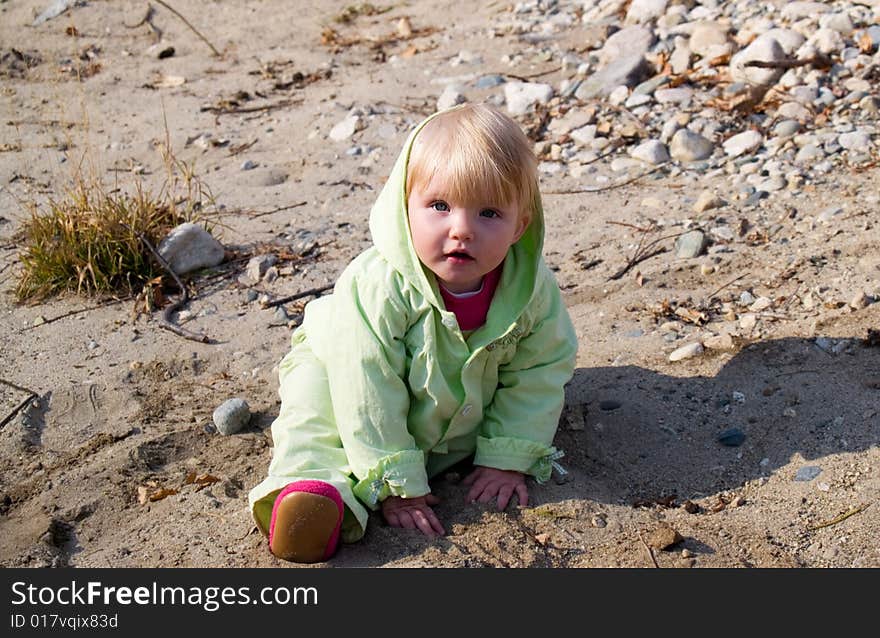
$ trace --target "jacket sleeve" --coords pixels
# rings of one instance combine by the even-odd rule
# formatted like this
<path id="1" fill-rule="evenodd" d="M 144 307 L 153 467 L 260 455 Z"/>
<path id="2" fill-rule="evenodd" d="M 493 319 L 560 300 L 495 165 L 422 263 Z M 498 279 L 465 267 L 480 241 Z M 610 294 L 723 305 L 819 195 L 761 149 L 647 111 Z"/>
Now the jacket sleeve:
<path id="1" fill-rule="evenodd" d="M 554 278 L 548 271 L 536 296 L 532 329 L 518 341 L 516 352 L 510 362 L 499 368 L 499 386 L 486 410 L 477 444 L 475 464 L 500 469 L 513 470 L 532 475 L 540 482 L 549 480 L 554 460 L 562 455 L 551 445 L 564 402 L 564 385 L 572 378 L 577 348 L 577 338 Z"/>
<path id="2" fill-rule="evenodd" d="M 357 481 L 353 489 L 356 496 L 369 507 L 376 510 L 378 502 L 392 495 L 406 497 L 422 496 L 430 492 L 423 454 L 408 431 L 409 392 L 404 380 L 407 366 L 404 340 L 409 320 L 407 305 L 403 303 L 397 274 L 373 261 L 361 276 L 343 274 L 334 290 L 332 309 L 321 317 L 323 336 L 320 356 L 325 362 L 336 424 L 352 471 Z"/>

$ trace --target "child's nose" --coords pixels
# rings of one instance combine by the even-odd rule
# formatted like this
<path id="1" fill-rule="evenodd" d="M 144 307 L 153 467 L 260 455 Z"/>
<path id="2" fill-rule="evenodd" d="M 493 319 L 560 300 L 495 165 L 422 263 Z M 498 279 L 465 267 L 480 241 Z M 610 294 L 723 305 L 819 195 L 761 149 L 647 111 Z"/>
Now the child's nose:
<path id="1" fill-rule="evenodd" d="M 466 213 L 459 213 L 452 216 L 450 231 L 450 236 L 455 239 L 462 240 L 473 238 L 473 228 L 471 220 Z"/>

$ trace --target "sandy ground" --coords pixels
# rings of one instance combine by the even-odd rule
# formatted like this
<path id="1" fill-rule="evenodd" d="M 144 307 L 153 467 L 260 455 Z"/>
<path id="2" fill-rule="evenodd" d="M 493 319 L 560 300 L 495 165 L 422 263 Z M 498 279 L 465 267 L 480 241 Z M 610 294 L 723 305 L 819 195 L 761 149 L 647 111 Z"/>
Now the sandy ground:
<path id="1" fill-rule="evenodd" d="M 0 566 L 279 566 L 250 521 L 246 494 L 266 473 L 272 445 L 268 427 L 278 409 L 276 365 L 287 349 L 290 327 L 272 325 L 274 312 L 247 300 L 243 259 L 191 278 L 196 294 L 187 328 L 209 334 L 217 344 L 190 342 L 159 328 L 156 316 L 134 316 L 131 301 L 108 305 L 72 296 L 33 305 L 15 305 L 11 294 L 18 269 L 16 240 L 27 201 L 62 196 L 76 166 L 84 166 L 109 184 L 130 185 L 134 166 L 153 189 L 163 182 L 159 144 L 167 131 L 177 156 L 194 164 L 224 213 L 217 237 L 240 255 L 286 252 L 304 239 L 319 244 L 308 260 L 282 261 L 279 279 L 252 288 L 277 297 L 333 282 L 346 263 L 368 244 L 367 212 L 409 128 L 433 109 L 444 78 L 483 73 L 536 74 L 556 86 L 564 76 L 513 33 L 485 34 L 508 10 L 504 3 L 413 2 L 342 25 L 332 22 L 346 2 L 173 2 L 222 55 L 218 57 L 176 17 L 158 5 L 151 22 L 163 31 L 160 44 L 147 24 L 132 28 L 147 10 L 144 2 L 92 0 L 38 26 L 30 26 L 46 1 L 0 3 L 0 54 L 14 49 L 36 57 L 24 73 L 3 58 L 0 167 L 0 378 L 23 389 L 0 385 L 2 418 L 34 392 L 37 398 L 0 429 Z M 681 260 L 669 249 L 612 280 L 638 246 L 642 227 L 663 227 L 649 239 L 682 231 L 697 195 L 708 187 L 725 196 L 726 177 L 656 176 L 600 193 L 547 195 L 547 261 L 555 268 L 582 345 L 556 442 L 566 453 L 567 480 L 532 487 L 530 507 L 500 511 L 464 503 L 464 489 L 451 474 L 434 484 L 448 536 L 436 541 L 387 527 L 375 516 L 363 541 L 344 548 L 327 566 L 396 566 L 689 567 L 880 567 L 880 503 L 880 349 L 867 330 L 880 328 L 880 303 L 856 310 L 848 304 L 859 292 L 880 297 L 877 217 L 875 169 L 835 172 L 795 197 L 775 196 L 748 210 L 731 203 L 698 219 L 742 228 L 723 252 Z M 247 399 L 255 415 L 245 431 L 224 437 L 210 427 L 213 408 L 234 395 Z M 327 47 L 320 35 L 330 25 L 347 38 L 392 36 L 405 15 L 416 32 L 412 39 Z M 732 334 L 728 347 L 670 363 L 671 350 L 710 335 Z M 354 107 L 362 109 L 367 127 L 342 143 L 328 139 L 329 130 Z M 753 328 L 743 328 L 740 293 L 771 299 Z M 541 178 L 544 191 L 578 188 L 578 182 L 562 173 Z M 587 27 L 577 26 L 556 35 L 561 46 L 578 46 Z M 815 215 L 832 204 L 846 208 L 833 224 L 815 224 Z M 137 488 L 177 490 L 156 502 L 139 503 Z M 449 66 L 462 48 L 484 57 L 478 66 Z M 746 434 L 740 446 L 721 446 L 716 437 L 730 427 Z M 204 107 L 236 107 L 274 107 L 229 114 Z M 501 55 L 523 53 L 516 67 L 501 64 Z M 821 470 L 812 480 L 794 480 L 807 466 Z M 468 92 L 471 100 L 501 93 L 497 88 Z M 157 51 L 172 46 L 175 54 L 159 60 Z"/>

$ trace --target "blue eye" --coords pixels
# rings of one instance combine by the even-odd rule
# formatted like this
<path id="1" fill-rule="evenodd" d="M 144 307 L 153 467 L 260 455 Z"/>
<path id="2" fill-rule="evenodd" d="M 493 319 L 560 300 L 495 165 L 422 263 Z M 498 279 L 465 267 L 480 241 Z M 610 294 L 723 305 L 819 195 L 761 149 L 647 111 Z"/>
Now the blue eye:
<path id="1" fill-rule="evenodd" d="M 449 212 L 449 207 L 445 202 L 439 201 L 435 201 L 429 207 L 439 212 Z"/>
<path id="2" fill-rule="evenodd" d="M 496 210 L 489 209 L 485 209 L 480 212 L 480 216 L 491 218 L 499 217 L 499 215 Z"/>

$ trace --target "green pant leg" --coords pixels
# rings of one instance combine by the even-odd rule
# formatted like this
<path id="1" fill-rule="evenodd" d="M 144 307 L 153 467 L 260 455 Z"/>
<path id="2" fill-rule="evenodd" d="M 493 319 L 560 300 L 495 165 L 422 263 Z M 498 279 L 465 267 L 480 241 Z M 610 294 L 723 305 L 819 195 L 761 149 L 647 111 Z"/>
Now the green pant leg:
<path id="1" fill-rule="evenodd" d="M 272 508 L 277 494 L 289 483 L 300 480 L 320 480 L 331 484 L 338 490 L 346 506 L 346 511 L 341 533 L 343 542 L 354 542 L 362 537 L 367 523 L 368 512 L 352 493 L 354 481 L 334 420 L 326 373 L 323 364 L 315 358 L 303 337 L 295 335 L 293 348 L 282 361 L 280 368 L 280 382 L 281 410 L 271 427 L 274 448 L 267 477 L 249 492 L 249 503 L 254 520 L 262 533 L 268 535 Z"/>

